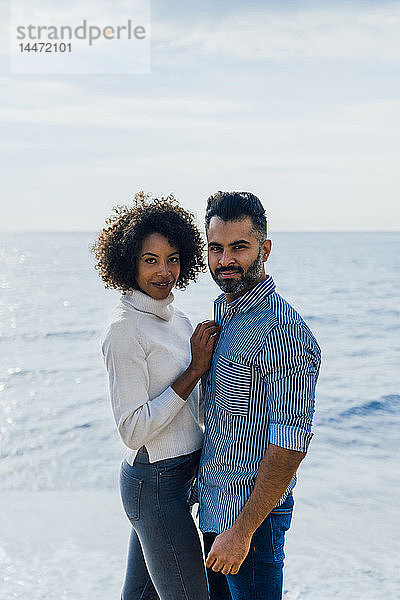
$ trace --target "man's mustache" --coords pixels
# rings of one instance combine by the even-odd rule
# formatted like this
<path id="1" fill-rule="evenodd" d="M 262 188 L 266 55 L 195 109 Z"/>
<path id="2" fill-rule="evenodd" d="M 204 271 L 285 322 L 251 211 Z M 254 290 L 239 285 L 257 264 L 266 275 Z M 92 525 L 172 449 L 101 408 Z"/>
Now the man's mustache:
<path id="1" fill-rule="evenodd" d="M 226 273 L 231 273 L 235 272 L 243 274 L 244 272 L 244 270 L 240 267 L 232 268 L 228 268 L 220 267 L 216 269 L 215 270 L 215 275 L 219 275 L 221 273 L 228 272 Z"/>

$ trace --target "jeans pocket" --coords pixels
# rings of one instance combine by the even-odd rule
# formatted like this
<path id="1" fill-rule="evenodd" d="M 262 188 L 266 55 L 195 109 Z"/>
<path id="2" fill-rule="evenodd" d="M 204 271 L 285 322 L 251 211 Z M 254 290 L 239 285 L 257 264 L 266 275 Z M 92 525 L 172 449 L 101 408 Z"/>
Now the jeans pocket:
<path id="1" fill-rule="evenodd" d="M 285 534 L 290 528 L 292 517 L 292 507 L 284 508 L 278 507 L 270 513 L 269 517 L 271 532 L 272 549 L 274 561 L 283 561 L 285 557 L 284 548 L 285 538 Z"/>
<path id="2" fill-rule="evenodd" d="M 120 473 L 120 487 L 122 503 L 126 514 L 130 521 L 140 519 L 140 500 L 143 483 L 143 481 L 131 475 L 124 465 L 122 465 Z"/>

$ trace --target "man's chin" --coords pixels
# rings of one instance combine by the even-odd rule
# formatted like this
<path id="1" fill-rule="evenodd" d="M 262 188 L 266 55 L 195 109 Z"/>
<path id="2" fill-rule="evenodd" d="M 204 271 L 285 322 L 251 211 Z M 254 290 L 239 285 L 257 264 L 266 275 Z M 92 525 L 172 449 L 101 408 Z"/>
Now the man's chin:
<path id="1" fill-rule="evenodd" d="M 216 278 L 215 280 L 217 284 L 223 292 L 231 294 L 241 291 L 242 287 L 242 281 Z"/>

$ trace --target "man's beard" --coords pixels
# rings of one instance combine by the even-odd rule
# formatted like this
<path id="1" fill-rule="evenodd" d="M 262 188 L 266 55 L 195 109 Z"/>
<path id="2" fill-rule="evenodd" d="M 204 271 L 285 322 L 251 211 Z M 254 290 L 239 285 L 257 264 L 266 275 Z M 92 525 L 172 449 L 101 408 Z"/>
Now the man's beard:
<path id="1" fill-rule="evenodd" d="M 230 294 L 236 294 L 244 291 L 254 286 L 260 280 L 263 273 L 263 261 L 260 247 L 258 255 L 254 262 L 250 265 L 245 274 L 243 268 L 239 267 L 219 267 L 213 273 L 211 270 L 211 276 L 223 292 Z M 221 280 L 217 275 L 222 272 L 231 272 L 233 271 L 240 273 L 241 277 L 235 280 L 231 279 Z"/>

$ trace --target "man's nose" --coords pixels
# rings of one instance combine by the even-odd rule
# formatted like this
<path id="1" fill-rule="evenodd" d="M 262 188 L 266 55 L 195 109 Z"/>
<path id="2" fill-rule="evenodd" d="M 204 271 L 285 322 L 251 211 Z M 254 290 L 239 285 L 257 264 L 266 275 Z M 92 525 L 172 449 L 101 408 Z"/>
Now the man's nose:
<path id="1" fill-rule="evenodd" d="M 222 266 L 228 266 L 232 264 L 234 264 L 235 260 L 231 253 L 229 251 L 225 250 L 222 254 L 219 260 L 219 264 Z"/>

